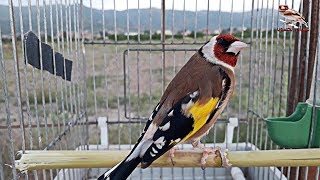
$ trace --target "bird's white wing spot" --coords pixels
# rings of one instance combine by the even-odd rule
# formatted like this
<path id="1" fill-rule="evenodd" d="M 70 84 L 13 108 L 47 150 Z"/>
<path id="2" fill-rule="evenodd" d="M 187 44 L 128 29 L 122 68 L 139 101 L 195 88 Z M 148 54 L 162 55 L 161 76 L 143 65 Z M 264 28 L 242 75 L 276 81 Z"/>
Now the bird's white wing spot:
<path id="1" fill-rule="evenodd" d="M 192 114 L 188 113 L 188 111 L 192 106 L 194 103 L 192 99 L 190 99 L 190 101 L 188 103 L 184 104 L 181 105 L 181 114 L 182 112 L 185 116 L 190 117 L 190 115 Z"/>
<path id="2" fill-rule="evenodd" d="M 151 152 L 150 151 L 150 154 L 152 157 L 157 156 Z"/>
<path id="3" fill-rule="evenodd" d="M 155 113 L 152 113 L 149 118 L 150 122 L 153 118 L 153 114 Z"/>
<path id="4" fill-rule="evenodd" d="M 162 136 L 158 138 L 155 142 L 156 143 L 164 143 L 165 139 L 164 141 L 164 136 Z"/>
<path id="5" fill-rule="evenodd" d="M 200 92 L 196 91 L 190 94 L 190 98 L 195 98 L 199 93 Z"/>
<path id="6" fill-rule="evenodd" d="M 173 111 L 175 110 L 171 110 L 169 114 L 167 115 L 169 116 L 173 116 Z"/>
<path id="7" fill-rule="evenodd" d="M 154 143 L 154 145 L 155 143 L 158 149 L 162 149 L 162 148 L 165 144 L 166 140 L 165 142 L 164 136 L 161 136 L 161 137 L 157 139 Z"/>
<path id="8" fill-rule="evenodd" d="M 173 141 L 177 143 L 181 141 L 181 138 L 177 138 L 179 139 L 177 139 Z"/>
<path id="9" fill-rule="evenodd" d="M 158 151 L 153 147 L 152 148 L 152 152 L 156 153 L 157 155 Z"/>
<path id="10" fill-rule="evenodd" d="M 158 111 L 159 105 L 160 104 L 158 104 L 155 109 L 155 111 Z"/>
<path id="11" fill-rule="evenodd" d="M 158 128 L 161 129 L 159 130 L 165 131 L 169 129 L 170 127 L 170 121 L 168 122 L 164 125 Z"/>
<path id="12" fill-rule="evenodd" d="M 156 146 L 158 149 L 162 149 L 163 146 L 160 144 L 156 144 Z"/>

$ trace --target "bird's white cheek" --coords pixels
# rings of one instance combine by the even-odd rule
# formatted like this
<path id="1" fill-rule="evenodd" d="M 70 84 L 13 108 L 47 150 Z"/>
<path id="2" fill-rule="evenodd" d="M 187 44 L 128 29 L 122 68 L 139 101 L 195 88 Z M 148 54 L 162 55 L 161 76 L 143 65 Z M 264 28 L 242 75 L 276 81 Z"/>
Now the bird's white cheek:
<path id="1" fill-rule="evenodd" d="M 167 131 L 170 127 L 170 121 L 168 122 L 164 125 L 158 128 L 162 131 Z"/>

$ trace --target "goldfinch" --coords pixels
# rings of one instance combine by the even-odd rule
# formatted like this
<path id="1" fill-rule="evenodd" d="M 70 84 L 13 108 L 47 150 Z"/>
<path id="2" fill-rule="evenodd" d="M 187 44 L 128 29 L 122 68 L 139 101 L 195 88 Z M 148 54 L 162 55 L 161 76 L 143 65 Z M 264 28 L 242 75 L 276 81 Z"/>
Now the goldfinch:
<path id="1" fill-rule="evenodd" d="M 286 5 L 279 5 L 279 13 L 284 17 L 287 19 L 292 20 L 289 22 L 287 22 L 283 20 L 279 20 L 282 22 L 286 24 L 287 25 L 292 26 L 296 28 L 298 28 L 298 26 L 296 26 L 297 22 L 301 23 L 302 24 L 307 28 L 308 28 L 308 26 L 307 22 L 306 22 L 304 17 L 298 12 L 293 9 L 288 9 L 290 8 Z"/>
<path id="2" fill-rule="evenodd" d="M 99 177 L 98 180 L 104 180 L 108 179 L 115 180 L 119 180 L 126 179 L 140 162 L 142 168 L 146 168 L 154 161 L 176 145 L 187 141 L 204 151 L 204 157 L 201 163 L 205 163 L 205 159 L 210 152 L 209 148 L 204 148 L 200 143 L 200 138 L 206 134 L 211 128 L 218 117 L 226 106 L 234 90 L 235 82 L 234 68 L 237 62 L 240 51 L 247 46 L 247 45 L 232 35 L 228 34 L 223 34 L 213 37 L 195 53 L 176 75 L 169 84 L 155 109 L 151 114 L 141 135 L 134 147 L 126 158 L 114 167 Z"/>

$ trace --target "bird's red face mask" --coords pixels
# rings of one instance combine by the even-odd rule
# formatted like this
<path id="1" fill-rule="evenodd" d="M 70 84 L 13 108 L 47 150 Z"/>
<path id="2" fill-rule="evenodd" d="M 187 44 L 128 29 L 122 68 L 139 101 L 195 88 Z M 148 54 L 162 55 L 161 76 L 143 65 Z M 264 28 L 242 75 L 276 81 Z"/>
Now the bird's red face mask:
<path id="1" fill-rule="evenodd" d="M 236 65 L 238 58 L 238 56 L 240 52 L 243 48 L 247 47 L 247 44 L 242 42 L 237 38 L 232 35 L 228 34 L 223 34 L 216 37 L 216 42 L 213 49 L 215 57 L 219 60 L 223 62 L 228 64 L 233 67 Z"/>
<path id="2" fill-rule="evenodd" d="M 279 11 L 284 11 L 289 9 L 288 5 L 279 5 Z"/>

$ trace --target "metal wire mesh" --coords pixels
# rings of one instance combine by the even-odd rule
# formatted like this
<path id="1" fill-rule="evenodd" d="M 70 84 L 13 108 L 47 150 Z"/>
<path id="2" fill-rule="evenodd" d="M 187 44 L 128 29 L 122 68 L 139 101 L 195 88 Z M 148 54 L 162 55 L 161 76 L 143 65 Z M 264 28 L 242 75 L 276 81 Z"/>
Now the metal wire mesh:
<path id="1" fill-rule="evenodd" d="M 300 95 L 296 92 L 290 97 L 290 88 L 292 76 L 303 77 L 302 100 L 306 100 L 308 96 L 308 81 L 310 48 L 312 31 L 280 32 L 276 28 L 287 28 L 279 20 L 278 5 L 286 4 L 302 13 L 308 11 L 307 21 L 311 22 L 314 17 L 311 13 L 318 0 L 310 0 L 306 7 L 302 1 L 248 0 L 234 1 L 186 0 L 156 1 L 138 0 L 134 1 L 124 0 L 119 1 L 73 0 L 39 0 L 17 1 L 9 0 L 6 9 L 9 19 L 7 25 L 0 25 L 0 34 L 2 29 L 10 30 L 0 40 L 0 69 L 1 75 L 0 118 L 0 135 L 7 139 L 0 144 L 0 180 L 9 179 L 86 179 L 95 178 L 107 169 L 64 169 L 36 170 L 32 172 L 23 173 L 16 171 L 14 162 L 17 151 L 34 150 L 75 150 L 128 149 L 132 148 L 152 110 L 158 101 L 169 82 L 195 51 L 213 35 L 219 33 L 231 33 L 250 44 L 250 48 L 241 53 L 236 69 L 236 88 L 232 99 L 214 127 L 202 141 L 208 146 L 217 146 L 233 150 L 259 150 L 280 149 L 268 136 L 264 119 L 271 116 L 284 116 L 288 114 L 290 98 L 298 99 Z M 72 81 L 66 81 L 57 76 L 56 70 L 53 75 L 45 71 L 40 60 L 40 70 L 25 63 L 26 52 L 23 40 L 27 31 L 34 31 L 40 41 L 49 44 L 55 52 L 61 53 L 64 57 L 73 61 Z M 144 170 L 137 168 L 130 179 L 231 179 L 230 169 L 207 168 L 204 172 L 199 168 L 151 168 Z M 319 167 L 302 168 L 296 167 L 250 167 L 242 169 L 247 179 L 319 179 Z M 108 129 L 108 143 L 104 144 L 100 138 L 99 117 L 105 117 Z M 232 135 L 228 133 L 229 118 L 238 117 L 239 123 Z M 314 70 L 315 77 L 319 77 L 318 64 L 320 47 L 316 42 L 317 51 Z M 314 81 L 312 98 L 316 100 L 318 84 Z M 297 51 L 297 62 L 294 70 L 295 49 L 304 48 L 305 52 Z M 305 66 L 303 74 L 293 72 Z M 43 55 L 39 45 L 40 59 Z M 232 136 L 231 142 L 227 141 L 228 136 Z M 316 118 L 313 112 L 313 126 Z M 187 144 L 180 148 L 188 148 Z M 307 41 L 302 41 L 304 35 Z M 301 52 L 305 58 L 300 58 Z"/>

